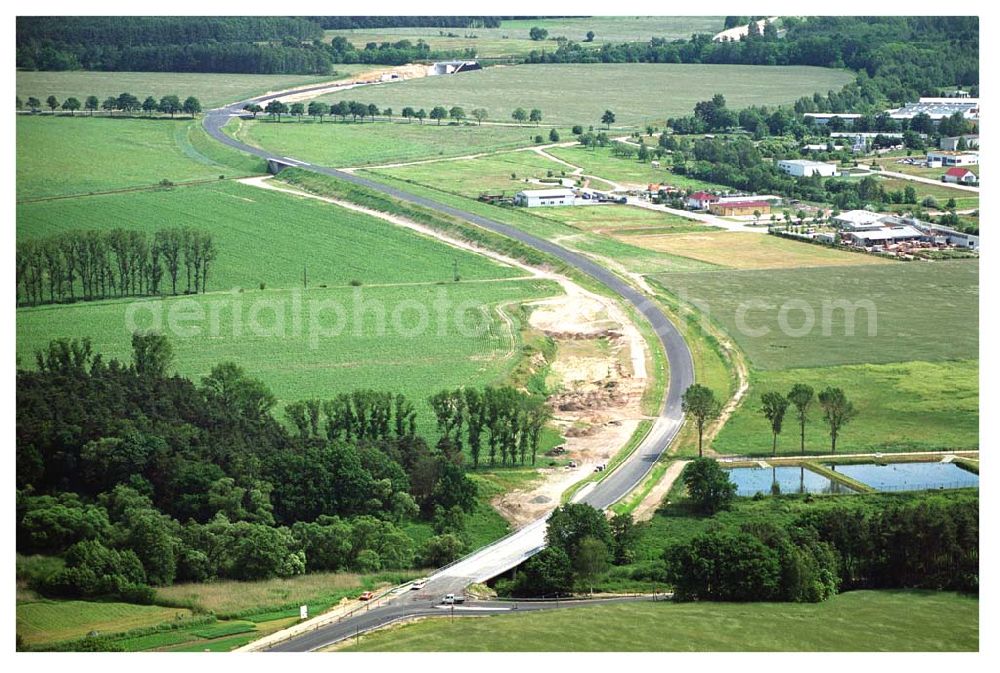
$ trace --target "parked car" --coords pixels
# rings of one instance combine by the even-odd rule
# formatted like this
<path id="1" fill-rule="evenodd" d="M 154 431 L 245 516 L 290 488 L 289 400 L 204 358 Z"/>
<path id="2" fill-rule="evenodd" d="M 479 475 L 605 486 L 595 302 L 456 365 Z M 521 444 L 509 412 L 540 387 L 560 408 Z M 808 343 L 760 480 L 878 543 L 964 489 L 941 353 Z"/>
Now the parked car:
<path id="1" fill-rule="evenodd" d="M 371 600 L 375 596 L 374 592 L 370 591 L 364 591 L 357 599 L 361 601 L 366 601 Z"/>

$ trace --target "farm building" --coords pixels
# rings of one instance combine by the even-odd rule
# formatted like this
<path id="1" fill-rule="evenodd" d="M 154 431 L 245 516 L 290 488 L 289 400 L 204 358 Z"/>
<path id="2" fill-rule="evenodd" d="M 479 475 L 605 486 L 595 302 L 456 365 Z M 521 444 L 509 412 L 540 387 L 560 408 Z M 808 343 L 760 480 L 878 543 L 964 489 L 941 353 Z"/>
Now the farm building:
<path id="1" fill-rule="evenodd" d="M 975 134 L 968 134 L 963 136 L 945 137 L 940 138 L 939 149 L 953 151 L 958 150 L 958 145 L 963 138 L 966 142 L 967 149 L 977 149 L 979 146 L 979 136 Z"/>
<path id="2" fill-rule="evenodd" d="M 917 240 L 926 237 L 925 233 L 910 225 L 896 227 L 885 227 L 875 230 L 843 232 L 843 239 L 847 244 L 859 247 L 870 247 L 891 245 L 903 242 Z"/>
<path id="3" fill-rule="evenodd" d="M 959 231 L 945 226 L 934 224 L 922 224 L 918 227 L 924 230 L 930 236 L 943 239 L 946 244 L 956 247 L 964 248 L 972 250 L 979 250 L 980 246 L 979 241 L 979 236 Z"/>
<path id="4" fill-rule="evenodd" d="M 898 109 L 886 111 L 891 119 L 900 120 L 910 120 L 917 115 L 922 113 L 928 115 L 933 122 L 938 122 L 945 117 L 949 117 L 958 112 L 966 119 L 974 121 L 979 121 L 979 98 L 920 98 L 918 103 L 910 103 Z"/>
<path id="5" fill-rule="evenodd" d="M 828 124 L 835 118 L 842 120 L 845 126 L 853 126 L 856 120 L 860 119 L 863 115 L 855 113 L 804 113 L 803 116 L 806 119 L 812 119 L 816 125 L 824 126 Z"/>
<path id="6" fill-rule="evenodd" d="M 807 160 L 782 160 L 777 163 L 778 169 L 785 173 L 794 177 L 805 177 L 815 175 L 826 177 L 830 177 L 836 175 L 836 166 L 832 164 Z"/>
<path id="7" fill-rule="evenodd" d="M 833 225 L 842 229 L 849 231 L 858 231 L 880 229 L 885 218 L 882 214 L 877 213 L 867 210 L 852 210 L 843 212 L 831 218 Z"/>
<path id="8" fill-rule="evenodd" d="M 754 215 L 756 211 L 762 215 L 770 214 L 771 210 L 771 206 L 770 202 L 762 200 L 746 200 L 744 201 L 731 201 L 723 203 L 719 202 L 710 205 L 709 210 L 712 214 L 724 216 L 731 216 Z"/>
<path id="9" fill-rule="evenodd" d="M 719 201 L 719 196 L 703 191 L 699 191 L 689 195 L 686 199 L 686 203 L 689 208 L 696 209 L 705 209 L 712 203 Z"/>
<path id="10" fill-rule="evenodd" d="M 945 182 L 963 184 L 972 184 L 978 182 L 978 179 L 975 173 L 968 169 L 957 167 L 952 167 L 943 176 L 943 181 Z"/>
<path id="11" fill-rule="evenodd" d="M 537 190 L 526 190 L 518 192 L 515 196 L 514 201 L 515 205 L 527 207 L 537 207 L 560 206 L 574 205 L 576 198 L 572 190 L 563 188 L 557 189 Z"/>
<path id="12" fill-rule="evenodd" d="M 935 164 L 939 164 L 943 166 L 953 166 L 976 165 L 979 163 L 979 153 L 938 150 L 927 153 L 926 158 L 928 165 Z"/>

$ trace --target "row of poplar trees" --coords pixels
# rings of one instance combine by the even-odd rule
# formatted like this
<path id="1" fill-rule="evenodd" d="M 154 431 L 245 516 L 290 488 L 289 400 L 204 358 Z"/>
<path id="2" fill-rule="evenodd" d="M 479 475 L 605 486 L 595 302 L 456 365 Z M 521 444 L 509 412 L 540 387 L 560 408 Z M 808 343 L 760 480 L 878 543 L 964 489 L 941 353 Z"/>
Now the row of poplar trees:
<path id="1" fill-rule="evenodd" d="M 466 448 L 475 469 L 479 467 L 485 447 L 488 466 L 495 466 L 498 460 L 502 466 L 524 465 L 530 456 L 531 465 L 535 465 L 541 430 L 552 414 L 543 397 L 529 394 L 509 386 L 480 388 L 467 388 L 442 391 L 431 397 L 429 401 L 436 416 L 438 430 L 441 436 L 437 446 L 447 455 L 461 455 Z"/>
<path id="2" fill-rule="evenodd" d="M 205 231 L 184 227 L 160 229 L 152 233 L 117 228 L 108 230 L 72 230 L 53 236 L 18 241 L 16 255 L 17 303 L 28 305 L 119 297 L 170 294 L 205 292 L 210 268 L 218 254 L 211 234 Z"/>

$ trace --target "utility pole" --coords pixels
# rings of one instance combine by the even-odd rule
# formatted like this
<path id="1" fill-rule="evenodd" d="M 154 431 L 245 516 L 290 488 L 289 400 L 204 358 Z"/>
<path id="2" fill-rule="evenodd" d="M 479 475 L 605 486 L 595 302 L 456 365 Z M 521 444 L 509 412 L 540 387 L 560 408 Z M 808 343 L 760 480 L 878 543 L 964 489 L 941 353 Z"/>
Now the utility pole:
<path id="1" fill-rule="evenodd" d="M 303 269 L 303 286 L 305 290 L 307 287 L 307 268 L 304 264 Z"/>

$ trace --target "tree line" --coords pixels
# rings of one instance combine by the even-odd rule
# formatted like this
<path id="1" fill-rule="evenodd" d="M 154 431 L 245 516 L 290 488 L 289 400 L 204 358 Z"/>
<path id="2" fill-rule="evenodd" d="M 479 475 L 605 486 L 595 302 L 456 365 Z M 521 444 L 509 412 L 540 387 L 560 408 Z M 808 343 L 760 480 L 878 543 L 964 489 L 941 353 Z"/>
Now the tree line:
<path id="1" fill-rule="evenodd" d="M 140 112 L 147 115 L 157 112 L 174 116 L 180 113 L 188 114 L 193 117 L 202 111 L 202 105 L 197 97 L 189 96 L 182 102 L 177 94 L 164 95 L 158 100 L 152 96 L 148 96 L 142 101 L 134 95 L 126 92 L 116 96 L 108 96 L 102 101 L 95 95 L 86 96 L 82 103 L 78 97 L 71 96 L 62 101 L 53 95 L 48 96 L 44 104 L 54 115 L 58 109 L 69 112 L 72 117 L 80 109 L 92 114 L 100 109 L 113 116 L 116 110 L 131 115 Z M 44 105 L 37 97 L 28 97 L 25 102 L 17 95 L 16 100 L 16 107 L 19 111 L 26 107 L 31 113 L 38 113 Z"/>
<path id="2" fill-rule="evenodd" d="M 377 104 L 345 100 L 330 104 L 316 100 L 305 103 L 299 102 L 288 104 L 276 99 L 267 102 L 263 107 L 258 103 L 248 103 L 241 109 L 255 117 L 263 113 L 280 122 L 282 115 L 288 115 L 300 120 L 306 115 L 322 123 L 325 117 L 340 117 L 344 123 L 350 116 L 352 122 L 363 121 L 367 118 L 374 122 L 377 117 L 383 117 L 392 122 L 397 113 L 392 107 L 380 108 Z M 416 120 L 422 124 L 428 118 L 440 125 L 442 121 L 449 120 L 460 124 L 470 118 L 474 119 L 480 124 L 489 118 L 489 111 L 484 108 L 475 108 L 468 113 L 462 106 L 434 106 L 429 112 L 424 108 L 406 106 L 399 111 L 398 115 L 409 122 Z M 530 122 L 537 124 L 542 121 L 542 110 L 535 108 L 527 111 L 519 107 L 512 112 L 511 118 L 519 123 Z"/>
<path id="3" fill-rule="evenodd" d="M 118 228 L 107 230 L 71 230 L 49 237 L 18 240 L 16 250 L 16 298 L 19 305 L 95 300 L 115 297 L 177 294 L 180 283 L 185 293 L 205 293 L 210 269 L 218 254 L 212 234 L 203 230 L 187 227 L 173 227 L 150 232 Z"/>
<path id="4" fill-rule="evenodd" d="M 429 399 L 435 415 L 440 436 L 437 446 L 445 455 L 457 456 L 467 452 L 475 469 L 483 460 L 492 468 L 498 463 L 503 466 L 518 465 L 535 464 L 543 427 L 551 417 L 551 411 L 543 397 L 530 394 L 509 386 L 480 388 L 466 388 L 440 392 Z"/>
<path id="5" fill-rule="evenodd" d="M 839 501 L 811 508 L 784 523 L 767 517 L 723 521 L 688 540 L 667 545 L 663 553 L 666 580 L 675 587 L 675 598 L 682 600 L 818 602 L 842 590 L 900 588 L 978 590 L 978 496 L 957 495 L 953 497 L 923 496 L 917 498 L 890 496 L 876 501 L 852 497 L 850 505 Z M 731 507 L 734 487 L 716 461 L 702 457 L 687 465 L 682 476 L 697 510 L 709 515 Z"/>
<path id="6" fill-rule="evenodd" d="M 831 452 L 835 452 L 838 439 L 843 428 L 857 416 L 857 410 L 841 388 L 828 386 L 817 394 L 811 386 L 801 383 L 795 383 L 787 394 L 774 391 L 764 392 L 760 398 L 759 413 L 767 420 L 772 436 L 772 454 L 776 455 L 778 438 L 783 429 L 785 416 L 790 407 L 794 407 L 795 417 L 800 429 L 800 451 L 805 454 L 805 430 L 812 408 L 818 403 L 831 440 Z M 682 410 L 695 425 L 698 435 L 699 458 L 703 456 L 703 433 L 708 423 L 720 415 L 721 405 L 710 388 L 700 384 L 693 384 L 684 391 L 682 398 Z"/>
<path id="7" fill-rule="evenodd" d="M 157 334 L 134 334 L 132 361 L 107 360 L 93 352 L 89 340 L 57 340 L 36 354 L 36 368 L 18 370 L 16 416 L 17 548 L 21 553 L 63 556 L 65 569 L 38 580 L 36 589 L 49 596 L 114 596 L 142 602 L 151 599 L 150 586 L 225 578 L 252 580 L 319 570 L 362 571 L 444 565 L 467 551 L 471 543 L 468 517 L 477 505 L 477 485 L 469 478 L 454 434 L 470 426 L 442 413 L 450 438 L 432 447 L 416 432 L 414 406 L 402 395 L 363 389 L 325 401 L 307 400 L 288 405 L 284 424 L 275 417 L 276 398 L 266 386 L 233 363 L 220 363 L 197 382 L 170 372 L 174 361 L 169 341 Z M 430 527 L 434 534 L 418 543 L 404 531 L 414 521 Z M 511 420 L 506 432 L 531 432 Z M 471 398 L 492 396 L 487 388 Z"/>

